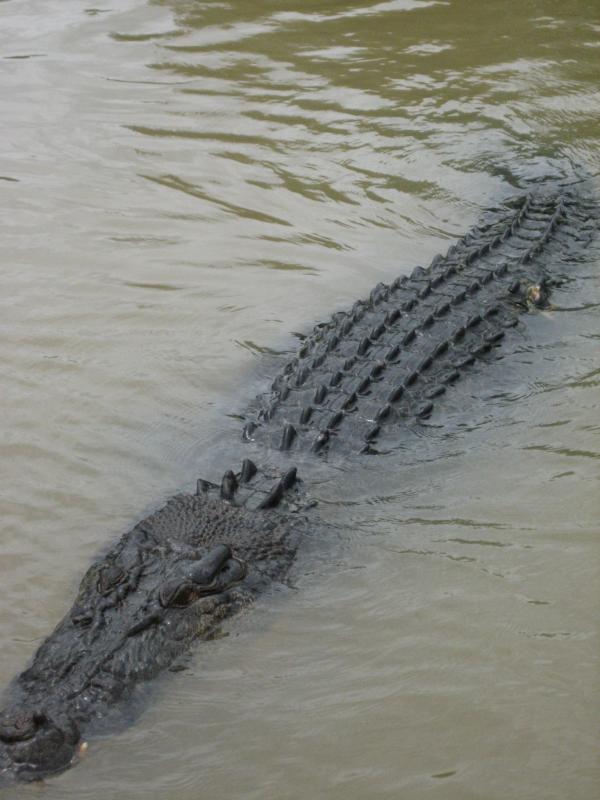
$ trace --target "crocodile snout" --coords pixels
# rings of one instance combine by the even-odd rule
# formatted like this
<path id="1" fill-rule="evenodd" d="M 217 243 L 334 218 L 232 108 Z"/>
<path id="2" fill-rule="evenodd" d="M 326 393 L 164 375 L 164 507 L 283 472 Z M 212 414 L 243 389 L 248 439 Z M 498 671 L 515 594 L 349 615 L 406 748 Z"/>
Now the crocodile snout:
<path id="1" fill-rule="evenodd" d="M 71 764 L 76 754 L 80 736 L 79 729 L 75 721 L 65 716 L 52 717 L 44 711 L 18 711 L 0 714 L 0 785 L 16 781 L 32 781 L 63 770 Z"/>

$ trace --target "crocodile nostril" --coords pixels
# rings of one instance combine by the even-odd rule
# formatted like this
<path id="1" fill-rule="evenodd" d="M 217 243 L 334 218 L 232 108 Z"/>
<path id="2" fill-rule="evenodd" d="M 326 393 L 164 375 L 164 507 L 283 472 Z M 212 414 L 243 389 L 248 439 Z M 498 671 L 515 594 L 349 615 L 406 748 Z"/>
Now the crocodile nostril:
<path id="1" fill-rule="evenodd" d="M 85 612 L 80 613 L 72 615 L 72 624 L 82 627 L 88 627 L 92 623 L 93 619 L 91 613 Z"/>
<path id="2" fill-rule="evenodd" d="M 8 743 L 27 740 L 33 737 L 40 726 L 44 723 L 46 719 L 44 714 L 40 712 L 24 713 L 16 715 L 5 714 L 0 717 L 0 740 Z"/>

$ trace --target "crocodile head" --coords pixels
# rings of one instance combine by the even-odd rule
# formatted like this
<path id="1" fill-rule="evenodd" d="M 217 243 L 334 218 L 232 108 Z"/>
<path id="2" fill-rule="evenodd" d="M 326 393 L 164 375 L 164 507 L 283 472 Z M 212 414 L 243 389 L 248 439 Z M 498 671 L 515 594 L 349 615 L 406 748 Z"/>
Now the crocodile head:
<path id="1" fill-rule="evenodd" d="M 199 636 L 207 636 L 243 596 L 243 590 L 229 591 L 246 577 L 246 565 L 225 543 L 201 549 L 184 542 L 165 541 L 142 548 L 135 537 L 91 568 L 83 580 L 75 603 L 67 615 L 37 652 L 31 665 L 13 684 L 9 705 L 0 715 L 0 785 L 17 781 L 31 781 L 62 771 L 73 763 L 84 745 L 81 736 L 82 723 L 107 715 L 112 705 L 129 695 L 137 682 L 151 678 L 169 665 Z"/>
<path id="2" fill-rule="evenodd" d="M 85 573 L 72 608 L 38 650 L 28 668 L 9 687 L 5 710 L 0 713 L 0 783 L 34 780 L 67 769 L 78 757 L 93 724 L 102 719 L 102 729 L 119 727 L 124 721 L 118 704 L 132 697 L 134 687 L 168 669 L 199 638 L 210 638 L 225 618 L 247 603 L 273 580 L 283 578 L 292 561 L 305 525 L 303 520 L 275 510 L 251 510 L 243 503 L 226 502 L 216 488 L 193 495 L 178 495 L 131 530 Z"/>

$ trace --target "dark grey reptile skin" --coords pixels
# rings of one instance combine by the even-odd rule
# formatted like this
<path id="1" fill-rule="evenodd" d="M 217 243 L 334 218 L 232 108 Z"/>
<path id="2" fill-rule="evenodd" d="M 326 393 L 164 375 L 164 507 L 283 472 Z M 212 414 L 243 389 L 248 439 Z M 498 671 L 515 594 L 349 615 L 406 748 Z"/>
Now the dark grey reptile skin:
<path id="1" fill-rule="evenodd" d="M 429 417 L 476 361 L 487 361 L 514 331 L 522 312 L 546 304 L 552 281 L 567 275 L 599 227 L 596 202 L 569 190 L 536 190 L 494 212 L 442 256 L 437 256 L 427 269 L 417 267 L 409 276 L 376 286 L 369 297 L 317 327 L 273 381 L 271 390 L 251 404 L 239 445 L 239 464 L 215 484 L 200 479 L 196 495 L 179 495 L 123 536 L 85 575 L 72 609 L 37 651 L 29 668 L 12 682 L 0 720 L 0 782 L 26 781 L 64 770 L 76 759 L 79 745 L 92 724 L 131 697 L 134 687 L 170 667 L 195 639 L 212 636 L 224 618 L 248 603 L 273 580 L 282 580 L 291 566 L 306 525 L 318 526 L 318 517 L 306 501 L 312 474 L 323 460 L 343 459 L 357 469 L 406 426 Z"/>

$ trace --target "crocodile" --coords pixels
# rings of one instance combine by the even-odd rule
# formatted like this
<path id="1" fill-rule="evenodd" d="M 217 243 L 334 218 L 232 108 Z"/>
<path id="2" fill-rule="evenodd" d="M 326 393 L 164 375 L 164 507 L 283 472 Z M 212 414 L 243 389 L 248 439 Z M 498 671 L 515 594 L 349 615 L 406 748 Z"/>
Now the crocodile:
<path id="1" fill-rule="evenodd" d="M 227 470 L 218 482 L 198 479 L 196 493 L 177 495 L 122 536 L 84 575 L 72 608 L 36 652 L 28 668 L 11 682 L 0 718 L 0 783 L 33 781 L 63 771 L 78 760 L 95 725 L 131 701 L 135 689 L 174 665 L 194 640 L 214 637 L 225 619 L 249 604 L 276 581 L 285 580 L 304 535 L 321 524 L 311 493 L 311 476 L 340 460 L 358 465 L 382 452 L 392 452 L 406 427 L 425 423 L 474 363 L 491 361 L 504 342 L 514 336 L 530 312 L 548 307 L 552 284 L 568 277 L 571 264 L 581 259 L 599 224 L 597 202 L 575 186 L 551 187 L 541 185 L 490 210 L 471 231 L 428 265 L 374 288 L 368 297 L 337 313 L 302 339 L 298 351 L 279 371 L 268 390 L 251 403 L 244 416 L 238 468 Z"/>

